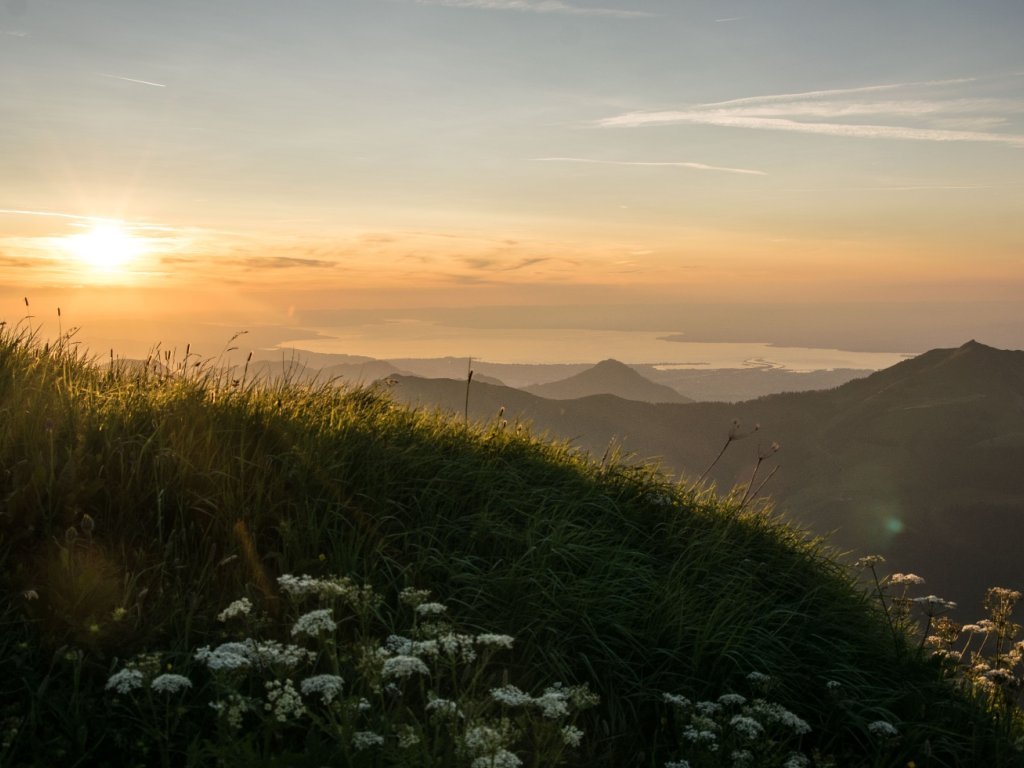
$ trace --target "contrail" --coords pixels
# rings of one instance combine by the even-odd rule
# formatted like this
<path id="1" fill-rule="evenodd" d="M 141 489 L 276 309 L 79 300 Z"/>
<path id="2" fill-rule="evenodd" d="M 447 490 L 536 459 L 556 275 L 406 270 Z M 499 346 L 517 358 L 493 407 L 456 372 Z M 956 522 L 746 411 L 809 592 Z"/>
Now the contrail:
<path id="1" fill-rule="evenodd" d="M 154 82 L 138 79 L 103 73 L 99 73 L 100 76 L 144 85 L 162 88 L 168 87 L 166 85 Z"/>

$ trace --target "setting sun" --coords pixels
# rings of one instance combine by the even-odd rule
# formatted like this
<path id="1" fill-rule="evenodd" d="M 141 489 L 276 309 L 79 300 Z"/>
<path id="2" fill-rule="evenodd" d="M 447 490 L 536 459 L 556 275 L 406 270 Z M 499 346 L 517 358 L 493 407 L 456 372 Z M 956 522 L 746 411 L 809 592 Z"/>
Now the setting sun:
<path id="1" fill-rule="evenodd" d="M 96 224 L 89 232 L 65 238 L 66 246 L 72 255 L 98 272 L 114 272 L 138 257 L 142 251 L 142 241 L 126 232 L 114 223 L 104 222 Z"/>

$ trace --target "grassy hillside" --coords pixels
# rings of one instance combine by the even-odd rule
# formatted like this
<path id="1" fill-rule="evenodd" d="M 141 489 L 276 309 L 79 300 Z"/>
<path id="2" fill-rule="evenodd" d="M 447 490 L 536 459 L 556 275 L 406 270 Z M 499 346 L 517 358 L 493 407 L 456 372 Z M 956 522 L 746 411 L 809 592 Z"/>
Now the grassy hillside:
<path id="1" fill-rule="evenodd" d="M 1024 590 L 1018 547 L 1024 527 L 1024 352 L 997 350 L 972 341 L 958 348 L 932 351 L 833 390 L 775 395 L 740 403 L 647 404 L 625 402 L 609 396 L 551 402 L 508 389 L 474 384 L 470 401 L 470 418 L 488 420 L 504 405 L 506 417 L 530 420 L 535 427 L 601 454 L 613 438 L 641 459 L 657 456 L 667 470 L 688 478 L 699 475 L 718 451 L 734 418 L 747 429 L 760 423 L 759 433 L 733 445 L 710 475 L 722 490 L 747 482 L 758 453 L 777 440 L 783 447 L 764 469 L 780 468 L 766 488 L 786 515 L 859 555 L 883 553 L 898 570 L 910 570 L 928 577 L 930 589 L 972 608 L 963 618 L 974 619 L 974 608 L 987 587 L 996 584 Z M 393 394 L 411 403 L 436 404 L 461 414 L 465 403 L 465 382 L 424 381 L 399 377 Z"/>
<path id="2" fill-rule="evenodd" d="M 759 511 L 668 483 L 652 470 L 588 457 L 499 421 L 478 429 L 398 406 L 382 391 L 264 384 L 239 371 L 218 373 L 193 360 L 162 359 L 161 373 L 84 364 L 69 343 L 46 349 L 10 329 L 0 331 L 0 765 L 278 765 L 587 766 L 754 765 L 816 765 L 1014 765 L 1019 722 L 997 699 L 975 699 L 945 679 L 940 668 L 821 546 Z"/>

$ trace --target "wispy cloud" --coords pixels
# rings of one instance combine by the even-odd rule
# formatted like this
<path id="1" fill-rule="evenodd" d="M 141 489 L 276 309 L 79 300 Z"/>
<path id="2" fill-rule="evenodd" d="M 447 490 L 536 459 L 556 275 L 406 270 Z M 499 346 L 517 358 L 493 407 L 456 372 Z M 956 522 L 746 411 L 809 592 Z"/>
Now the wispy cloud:
<path id="1" fill-rule="evenodd" d="M 686 109 L 662 111 L 633 111 L 600 120 L 599 125 L 607 127 L 634 127 L 677 124 L 701 125 L 790 132 L 870 139 L 891 139 L 936 142 L 982 142 L 1024 147 L 1024 135 L 984 130 L 1007 122 L 1007 116 L 1024 112 L 1024 102 L 1014 99 L 949 97 L 920 98 L 919 92 L 972 82 L 970 78 L 874 85 L 861 87 L 763 95 L 695 105 Z M 883 99 L 864 98 L 871 93 L 913 91 L 905 98 L 889 96 Z M 856 122 L 860 118 L 890 118 L 894 123 Z"/>
<path id="2" fill-rule="evenodd" d="M 138 84 L 154 87 L 163 88 L 167 88 L 166 84 L 157 83 L 155 82 L 132 78 L 117 75 L 102 73 L 97 73 L 102 77 Z"/>
<path id="3" fill-rule="evenodd" d="M 216 260 L 217 265 L 239 267 L 249 271 L 266 269 L 273 270 L 303 268 L 326 269 L 333 269 L 338 266 L 337 262 L 329 260 L 278 256 L 253 256 L 255 257 L 221 258 Z M 160 263 L 167 266 L 189 265 L 206 266 L 211 262 L 208 257 L 176 256 L 161 256 Z"/>
<path id="4" fill-rule="evenodd" d="M 715 23 L 727 23 L 734 22 L 746 19 L 748 17 L 742 16 L 734 17 L 719 18 L 714 20 Z"/>
<path id="5" fill-rule="evenodd" d="M 647 12 L 573 5 L 562 0 L 415 0 L 420 4 L 464 8 L 473 8 L 486 10 L 513 11 L 535 13 L 549 13 L 571 15 L 601 16 L 623 18 L 636 18 L 649 17 L 653 15 Z"/>
<path id="6" fill-rule="evenodd" d="M 63 219 L 83 224 L 73 224 L 69 226 L 81 226 L 85 224 L 110 224 L 134 232 L 151 232 L 178 233 L 199 230 L 193 229 L 189 230 L 178 227 L 146 222 L 129 222 L 118 218 L 75 214 L 57 211 L 43 210 L 13 209 L 0 209 L 0 215 L 40 217 Z"/>
<path id="7" fill-rule="evenodd" d="M 461 260 L 469 267 L 478 270 L 501 272 L 507 272 L 520 270 L 544 262 L 550 261 L 550 257 L 527 257 L 511 264 L 499 258 L 487 257 L 466 257 Z"/>
<path id="8" fill-rule="evenodd" d="M 53 211 L 39 210 L 11 209 L 0 209 L 0 214 L 7 215 L 31 216 L 61 218 L 79 221 L 91 221 L 95 222 L 108 220 L 97 217 L 80 215 Z"/>
<path id="9" fill-rule="evenodd" d="M 16 30 L 0 29 L 0 34 L 10 36 L 21 38 L 28 37 L 29 35 L 27 31 L 21 30 Z"/>
<path id="10" fill-rule="evenodd" d="M 532 159 L 541 162 L 553 162 L 591 164 L 646 167 L 675 167 L 706 171 L 715 171 L 736 174 L 764 176 L 765 172 L 757 170 L 718 166 L 695 162 L 673 161 L 621 161 L 570 157 L 542 157 Z"/>
<path id="11" fill-rule="evenodd" d="M 827 98 L 873 92 L 905 89 L 917 86 L 933 87 L 974 82 L 975 78 L 956 78 L 952 79 L 882 84 L 838 89 L 817 90 L 791 93 L 759 95 L 703 104 L 702 107 L 718 107 L 745 104 L 766 103 L 778 101 L 797 101 L 801 100 Z"/>
<path id="12" fill-rule="evenodd" d="M 252 257 L 238 260 L 241 265 L 251 269 L 281 269 L 304 268 L 318 268 L 331 269 L 337 266 L 337 262 L 321 259 L 299 258 L 275 256 L 268 256 L 264 257 Z"/>

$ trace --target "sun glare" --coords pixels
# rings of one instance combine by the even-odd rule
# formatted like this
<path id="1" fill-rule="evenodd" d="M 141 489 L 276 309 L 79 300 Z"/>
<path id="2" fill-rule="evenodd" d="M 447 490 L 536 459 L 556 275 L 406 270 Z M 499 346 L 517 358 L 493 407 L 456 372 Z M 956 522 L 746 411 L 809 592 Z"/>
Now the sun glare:
<path id="1" fill-rule="evenodd" d="M 95 271 L 107 273 L 116 272 L 140 255 L 142 251 L 142 241 L 126 232 L 115 223 L 104 222 L 95 225 L 90 231 L 65 238 L 66 245 L 71 254 Z"/>

